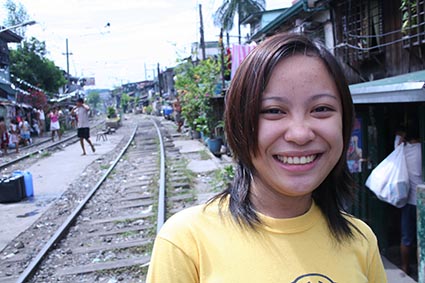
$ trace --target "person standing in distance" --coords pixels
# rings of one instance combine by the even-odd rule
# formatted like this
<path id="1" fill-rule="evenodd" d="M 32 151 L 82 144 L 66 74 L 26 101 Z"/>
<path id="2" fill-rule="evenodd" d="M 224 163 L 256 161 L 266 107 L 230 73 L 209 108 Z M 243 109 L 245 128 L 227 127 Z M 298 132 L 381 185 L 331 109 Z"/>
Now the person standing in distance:
<path id="1" fill-rule="evenodd" d="M 409 180 L 409 184 L 410 188 L 406 205 L 401 208 L 401 241 L 400 245 L 401 263 L 401 268 L 407 275 L 411 275 L 412 271 L 410 267 L 411 259 L 412 255 L 419 253 L 415 248 L 417 245 L 417 201 L 416 190 L 418 185 L 423 183 L 422 170 L 422 147 L 421 143 L 418 123 L 415 121 L 419 121 L 419 117 L 414 117 L 409 122 L 406 130 L 400 130 L 396 132 L 396 138 L 394 143 L 395 147 L 404 142 L 404 150 Z"/>
<path id="2" fill-rule="evenodd" d="M 40 131 L 40 135 L 39 135 L 41 138 L 46 130 L 45 115 L 44 111 L 42 107 L 39 107 L 41 108 L 37 110 L 38 115 L 38 119 Z"/>
<path id="3" fill-rule="evenodd" d="M 3 155 L 7 155 L 7 150 L 9 141 L 9 137 L 5 120 L 3 116 L 0 116 L 0 149 L 2 150 L 3 154 Z"/>
<path id="4" fill-rule="evenodd" d="M 90 107 L 86 104 L 84 104 L 84 99 L 82 98 L 78 98 L 77 101 L 76 105 L 73 109 L 72 112 L 76 114 L 78 118 L 77 131 L 77 135 L 80 139 L 80 142 L 83 153 L 82 155 L 86 155 L 86 152 L 84 144 L 84 139 L 88 142 L 91 147 L 92 151 L 95 152 L 95 148 L 90 139 L 89 117 L 89 113 Z"/>
<path id="5" fill-rule="evenodd" d="M 177 132 L 181 132 L 181 128 L 183 125 L 183 121 L 181 116 L 182 106 L 181 108 L 181 103 L 178 96 L 177 95 L 176 100 L 173 104 L 173 109 L 175 113 L 175 122 L 177 123 L 178 129 L 177 127 Z"/>
<path id="6" fill-rule="evenodd" d="M 61 137 L 59 133 L 60 129 L 59 119 L 59 115 L 58 108 L 55 106 L 49 114 L 50 122 L 50 129 L 52 138 L 52 142 L 54 142 L 54 138 L 56 132 L 60 141 Z"/>
<path id="7" fill-rule="evenodd" d="M 15 118 L 11 119 L 9 127 L 10 127 L 10 131 L 9 144 L 13 144 L 15 147 L 16 153 L 19 153 L 19 145 L 20 139 L 18 123 L 16 116 Z"/>

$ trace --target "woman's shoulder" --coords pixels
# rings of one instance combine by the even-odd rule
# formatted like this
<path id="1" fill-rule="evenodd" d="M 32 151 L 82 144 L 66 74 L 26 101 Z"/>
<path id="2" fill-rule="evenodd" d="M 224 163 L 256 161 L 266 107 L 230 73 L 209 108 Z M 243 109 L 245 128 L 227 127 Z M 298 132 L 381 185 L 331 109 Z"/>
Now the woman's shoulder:
<path id="1" fill-rule="evenodd" d="M 164 223 L 164 227 L 183 227 L 187 225 L 189 223 L 195 221 L 199 221 L 203 216 L 203 215 L 205 208 L 205 204 L 199 204 L 201 205 L 197 205 L 190 207 L 186 208 L 178 212 L 173 215 Z"/>
<path id="2" fill-rule="evenodd" d="M 187 208 L 178 212 L 170 217 L 164 224 L 160 231 L 159 236 L 164 238 L 187 237 L 190 235 L 196 234 L 198 229 L 205 229 L 206 226 L 210 226 L 217 222 L 220 217 L 220 212 L 219 214 L 217 204 L 213 203 L 208 205 L 206 204 L 202 204 Z"/>
<path id="3" fill-rule="evenodd" d="M 181 222 L 185 222 L 188 220 L 194 220 L 198 218 L 204 209 L 205 205 L 201 204 L 200 205 L 196 205 L 191 207 L 186 208 L 176 213 L 170 217 L 167 221 L 167 223 L 172 222 L 180 223 Z"/>
<path id="4" fill-rule="evenodd" d="M 176 213 L 166 220 L 166 221 L 161 228 L 158 236 L 162 238 L 166 239 L 170 241 L 174 241 L 179 238 L 185 239 L 191 232 L 192 227 L 191 226 L 194 222 L 199 222 L 202 214 L 203 206 L 197 204 L 197 206 L 186 208 Z"/>

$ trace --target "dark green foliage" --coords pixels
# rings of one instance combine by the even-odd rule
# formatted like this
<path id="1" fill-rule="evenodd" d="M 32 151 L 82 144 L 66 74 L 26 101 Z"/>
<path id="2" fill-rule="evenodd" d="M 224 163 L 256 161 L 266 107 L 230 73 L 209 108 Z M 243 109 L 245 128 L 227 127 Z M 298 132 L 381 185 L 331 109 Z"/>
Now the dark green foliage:
<path id="1" fill-rule="evenodd" d="M 89 93 L 88 92 L 87 99 L 87 103 L 92 106 L 93 109 L 96 109 L 98 104 L 100 103 L 100 96 L 98 91 L 93 91 Z"/>
<path id="2" fill-rule="evenodd" d="M 46 47 L 44 42 L 40 42 L 36 38 L 32 38 L 28 41 L 24 41 L 16 50 L 10 50 L 10 72 L 15 76 L 12 80 L 14 84 L 24 89 L 16 79 L 16 77 L 25 81 L 50 93 L 57 93 L 59 88 L 65 85 L 67 82 L 61 70 L 50 60 L 45 57 L 46 53 Z"/>

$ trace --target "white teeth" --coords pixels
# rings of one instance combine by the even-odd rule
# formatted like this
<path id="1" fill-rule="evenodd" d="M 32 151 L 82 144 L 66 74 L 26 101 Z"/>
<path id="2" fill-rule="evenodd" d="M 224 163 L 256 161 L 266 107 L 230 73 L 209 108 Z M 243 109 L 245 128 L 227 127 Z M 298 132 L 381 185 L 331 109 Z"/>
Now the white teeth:
<path id="1" fill-rule="evenodd" d="M 316 155 L 311 155 L 309 156 L 303 156 L 299 157 L 297 156 L 293 157 L 281 156 L 277 156 L 277 157 L 280 161 L 284 163 L 289 164 L 301 165 L 311 163 L 316 157 Z"/>

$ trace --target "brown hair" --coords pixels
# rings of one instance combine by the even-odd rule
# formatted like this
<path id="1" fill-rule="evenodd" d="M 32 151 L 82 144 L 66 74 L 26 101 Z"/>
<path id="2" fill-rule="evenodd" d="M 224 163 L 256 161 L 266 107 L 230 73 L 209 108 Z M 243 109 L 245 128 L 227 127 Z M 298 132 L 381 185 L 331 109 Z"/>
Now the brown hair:
<path id="1" fill-rule="evenodd" d="M 280 61 L 295 54 L 302 54 L 319 58 L 325 65 L 334 81 L 340 96 L 342 105 L 343 137 L 344 147 L 341 157 L 326 179 L 313 193 L 313 198 L 325 216 L 331 231 L 337 240 L 353 235 L 348 221 L 343 216 L 344 207 L 352 201 L 354 184 L 348 170 L 346 156 L 352 131 L 354 112 L 353 103 L 346 79 L 342 70 L 335 58 L 319 41 L 313 40 L 304 35 L 292 33 L 282 33 L 270 37 L 260 44 L 245 58 L 232 79 L 230 87 L 226 96 L 225 127 L 227 140 L 237 165 L 235 177 L 233 185 L 214 198 L 223 201 L 230 195 L 230 210 L 235 220 L 240 224 L 247 224 L 252 227 L 260 221 L 250 202 L 249 195 L 252 174 L 255 170 L 251 158 L 258 153 L 258 126 L 262 94 L 265 89 L 275 67 Z"/>

